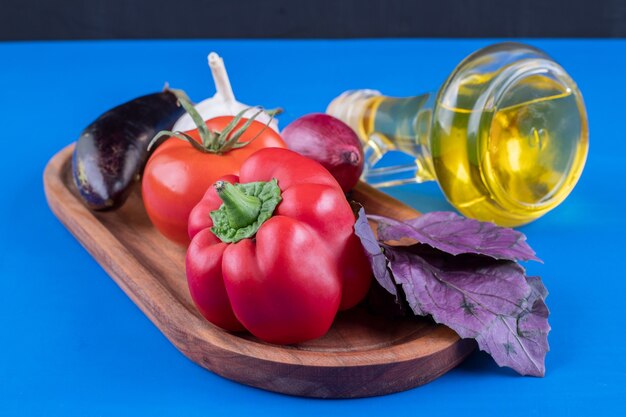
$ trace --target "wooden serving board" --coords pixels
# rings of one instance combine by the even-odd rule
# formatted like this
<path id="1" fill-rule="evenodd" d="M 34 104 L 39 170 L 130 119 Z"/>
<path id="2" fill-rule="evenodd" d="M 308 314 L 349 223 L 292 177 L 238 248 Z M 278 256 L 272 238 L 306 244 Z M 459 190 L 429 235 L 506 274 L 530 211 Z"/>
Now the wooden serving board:
<path id="1" fill-rule="evenodd" d="M 392 319 L 370 314 L 362 307 L 339 314 L 330 331 L 322 338 L 296 346 L 280 346 L 264 343 L 248 334 L 227 332 L 210 324 L 195 309 L 187 288 L 184 266 L 185 249 L 163 238 L 151 224 L 145 212 L 139 192 L 135 192 L 121 209 L 111 212 L 98 213 L 88 210 L 79 199 L 71 178 L 72 144 L 53 157 L 45 168 L 44 183 L 48 203 L 52 211 L 126 293 L 174 345 L 192 361 L 224 377 L 248 385 L 287 394 L 311 397 L 336 398 L 366 397 L 397 392 L 428 383 L 459 364 L 475 347 L 474 341 L 461 339 L 452 330 L 425 319 Z M 356 188 L 353 197 L 364 205 L 368 212 L 398 218 L 414 217 L 418 212 L 361 182 Z"/>

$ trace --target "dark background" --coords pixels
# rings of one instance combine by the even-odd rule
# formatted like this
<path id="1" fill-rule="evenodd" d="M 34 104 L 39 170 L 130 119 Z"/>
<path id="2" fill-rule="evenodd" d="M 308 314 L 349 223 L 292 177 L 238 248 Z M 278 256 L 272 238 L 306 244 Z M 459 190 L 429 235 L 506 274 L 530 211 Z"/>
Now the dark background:
<path id="1" fill-rule="evenodd" d="M 626 0 L 396 0 L 304 0 L 151 0 L 91 0 L 0 0 L 0 40 L 98 39 L 167 38 L 351 38 L 374 37 L 626 37 Z"/>

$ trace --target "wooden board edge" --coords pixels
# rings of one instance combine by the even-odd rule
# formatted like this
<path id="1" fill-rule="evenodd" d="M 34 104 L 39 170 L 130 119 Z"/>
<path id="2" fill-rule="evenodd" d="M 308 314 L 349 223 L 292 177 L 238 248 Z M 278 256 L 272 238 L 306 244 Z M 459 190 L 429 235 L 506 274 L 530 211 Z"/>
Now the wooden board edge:
<path id="1" fill-rule="evenodd" d="M 381 364 L 337 367 L 332 370 L 333 385 L 321 381 L 317 383 L 310 381 L 311 374 L 326 375 L 329 371 L 323 366 L 301 366 L 273 362 L 255 361 L 254 366 L 255 373 L 247 372 L 247 378 L 243 379 L 241 369 L 250 370 L 250 365 L 244 362 L 215 373 L 223 377 L 249 386 L 274 392 L 298 397 L 350 399 L 380 396 L 404 391 L 430 383 L 459 365 L 477 348 L 473 339 L 461 339 L 443 350 L 431 355 L 408 360 Z M 215 369 L 210 363 L 214 358 L 201 357 L 191 360 L 209 370 Z M 432 372 L 416 374 L 414 368 L 433 364 Z M 381 384 L 380 379 L 385 375 L 392 375 L 391 381 Z M 273 375 L 268 380 L 257 375 Z"/>

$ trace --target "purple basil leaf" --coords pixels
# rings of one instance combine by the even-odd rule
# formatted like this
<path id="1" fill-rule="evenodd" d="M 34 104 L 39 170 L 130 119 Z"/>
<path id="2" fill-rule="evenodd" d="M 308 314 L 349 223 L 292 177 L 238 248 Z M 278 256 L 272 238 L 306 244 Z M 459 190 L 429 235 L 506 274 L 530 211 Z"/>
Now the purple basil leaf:
<path id="1" fill-rule="evenodd" d="M 528 284 L 538 293 L 538 297 L 539 297 L 545 300 L 548 295 L 548 292 L 543 283 L 540 277 L 536 276 L 530 276 L 532 277 L 527 277 Z"/>
<path id="2" fill-rule="evenodd" d="M 398 295 L 396 287 L 389 270 L 388 261 L 382 249 L 377 240 L 375 235 L 368 222 L 364 209 L 360 207 L 355 225 L 355 233 L 360 239 L 372 268 L 374 276 L 378 283 L 398 300 Z"/>
<path id="3" fill-rule="evenodd" d="M 378 223 L 378 239 L 384 241 L 399 240 L 406 237 L 428 245 L 453 255 L 464 254 L 477 254 L 484 255 L 497 259 L 516 261 L 517 260 L 533 260 L 540 261 L 526 242 L 526 238 L 524 234 L 509 228 L 499 227 L 492 223 L 478 221 L 460 216 L 452 212 L 430 212 L 408 221 L 400 221 L 381 216 L 369 216 Z"/>
<path id="4" fill-rule="evenodd" d="M 514 262 L 492 260 L 472 255 L 451 256 L 437 251 L 420 256 L 400 247 L 389 247 L 386 252 L 395 281 L 401 285 L 411 308 L 417 315 L 431 315 L 434 320 L 451 328 L 464 338 L 475 338 L 481 350 L 488 352 L 500 366 L 509 366 L 522 375 L 544 376 L 545 370 L 545 356 L 548 350 L 547 335 L 550 329 L 547 319 L 548 311 L 543 298 L 547 291 L 537 276 L 526 279 L 523 268 Z"/>

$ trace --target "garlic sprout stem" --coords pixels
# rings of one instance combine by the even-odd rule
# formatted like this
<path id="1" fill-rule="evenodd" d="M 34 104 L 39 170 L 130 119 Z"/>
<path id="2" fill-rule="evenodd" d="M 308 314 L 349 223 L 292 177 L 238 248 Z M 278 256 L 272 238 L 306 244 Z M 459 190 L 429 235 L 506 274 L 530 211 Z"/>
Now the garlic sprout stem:
<path id="1" fill-rule="evenodd" d="M 217 93 L 221 95 L 226 102 L 234 102 L 235 98 L 223 60 L 217 53 L 211 52 L 208 56 L 208 63 L 212 73 Z"/>

